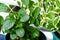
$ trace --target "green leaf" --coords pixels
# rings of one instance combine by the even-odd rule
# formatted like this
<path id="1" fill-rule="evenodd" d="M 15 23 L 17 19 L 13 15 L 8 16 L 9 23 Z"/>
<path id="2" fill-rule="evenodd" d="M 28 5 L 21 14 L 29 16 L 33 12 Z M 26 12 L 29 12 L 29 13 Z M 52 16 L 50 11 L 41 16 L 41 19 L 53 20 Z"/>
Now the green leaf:
<path id="1" fill-rule="evenodd" d="M 23 4 L 27 6 L 28 4 L 29 6 L 29 1 L 31 0 L 21 0 Z"/>
<path id="2" fill-rule="evenodd" d="M 35 19 L 36 18 L 37 18 L 40 12 L 40 8 L 38 7 L 36 8 L 35 9 L 33 13 Z"/>
<path id="3" fill-rule="evenodd" d="M 39 20 L 37 18 L 35 21 L 36 26 L 39 26 Z"/>
<path id="4" fill-rule="evenodd" d="M 23 24 L 19 22 L 16 27 L 22 28 L 23 26 Z"/>
<path id="5" fill-rule="evenodd" d="M 43 26 L 44 22 L 42 19 L 40 22 L 40 26 Z"/>
<path id="6" fill-rule="evenodd" d="M 56 11 L 54 12 L 59 12 L 60 14 L 60 8 L 58 8 L 54 10 Z"/>
<path id="7" fill-rule="evenodd" d="M 26 16 L 21 17 L 20 21 L 23 22 L 25 22 L 29 20 L 29 15 L 24 15 Z"/>
<path id="8" fill-rule="evenodd" d="M 60 8 L 60 1 L 58 0 L 56 0 L 56 3 L 59 8 Z"/>
<path id="9" fill-rule="evenodd" d="M 24 36 L 25 32 L 23 28 L 19 29 L 17 29 L 16 32 L 17 36 L 22 37 Z"/>
<path id="10" fill-rule="evenodd" d="M 30 1 L 29 4 L 29 8 L 32 7 L 33 7 L 34 2 L 32 1 Z"/>
<path id="11" fill-rule="evenodd" d="M 35 20 L 33 17 L 30 17 L 30 23 L 33 24 L 34 24 Z"/>
<path id="12" fill-rule="evenodd" d="M 56 18 L 55 16 L 54 23 L 52 24 L 57 25 L 58 24 L 60 20 L 59 16 L 57 16 Z"/>
<path id="13" fill-rule="evenodd" d="M 37 0 L 40 2 L 42 0 Z"/>
<path id="14" fill-rule="evenodd" d="M 34 38 L 39 37 L 39 31 L 35 30 L 32 34 L 33 39 Z"/>
<path id="15" fill-rule="evenodd" d="M 17 35 L 15 34 L 10 34 L 10 38 L 13 40 L 17 38 Z"/>
<path id="16" fill-rule="evenodd" d="M 2 26 L 4 21 L 3 17 L 1 15 L 0 17 L 0 26 Z"/>
<path id="17" fill-rule="evenodd" d="M 26 40 L 30 40 L 28 37 Z"/>
<path id="18" fill-rule="evenodd" d="M 22 9 L 20 9 L 17 15 L 17 19 L 18 19 L 26 15 L 26 11 L 23 7 Z"/>
<path id="19" fill-rule="evenodd" d="M 15 20 L 5 20 L 5 22 L 3 24 L 2 28 L 3 30 L 7 30 L 11 28 L 12 28 L 15 23 Z"/>
<path id="20" fill-rule="evenodd" d="M 54 18 L 55 14 L 52 12 L 48 12 L 48 13 L 49 14 L 45 15 L 51 19 Z"/>
<path id="21" fill-rule="evenodd" d="M 56 31 L 60 34 L 60 30 Z"/>
<path id="22" fill-rule="evenodd" d="M 53 21 L 50 20 L 48 23 L 47 28 L 48 29 L 52 30 L 50 29 L 53 28 L 54 28 Z"/>
<path id="23" fill-rule="evenodd" d="M 8 9 L 7 5 L 0 3 L 0 12 L 4 12 L 9 10 Z"/>

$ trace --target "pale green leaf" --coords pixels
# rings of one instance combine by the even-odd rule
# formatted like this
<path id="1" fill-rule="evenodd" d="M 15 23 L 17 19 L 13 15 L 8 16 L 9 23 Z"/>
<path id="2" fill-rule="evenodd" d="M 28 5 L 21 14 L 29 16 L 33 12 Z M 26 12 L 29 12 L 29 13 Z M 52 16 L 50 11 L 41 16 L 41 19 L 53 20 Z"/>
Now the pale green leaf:
<path id="1" fill-rule="evenodd" d="M 4 4 L 0 3 L 0 12 L 3 12 L 8 11 L 8 6 Z"/>
<path id="2" fill-rule="evenodd" d="M 16 32 L 17 36 L 22 37 L 24 36 L 25 32 L 23 28 L 19 29 L 17 29 Z"/>
<path id="3" fill-rule="evenodd" d="M 10 34 L 10 38 L 13 40 L 17 38 L 17 35 L 15 34 Z"/>
<path id="4" fill-rule="evenodd" d="M 4 22 L 2 28 L 3 30 L 7 30 L 11 28 L 12 28 L 15 23 L 15 20 L 7 20 L 5 21 Z"/>
<path id="5" fill-rule="evenodd" d="M 26 16 L 21 17 L 20 21 L 23 22 L 25 22 L 29 20 L 29 15 L 24 15 Z"/>

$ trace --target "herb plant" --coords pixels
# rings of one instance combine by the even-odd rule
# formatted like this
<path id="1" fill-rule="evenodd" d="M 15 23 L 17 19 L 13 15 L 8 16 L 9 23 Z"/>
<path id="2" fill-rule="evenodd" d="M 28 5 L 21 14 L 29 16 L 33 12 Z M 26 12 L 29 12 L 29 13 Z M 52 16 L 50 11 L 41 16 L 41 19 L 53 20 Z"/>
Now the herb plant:
<path id="1" fill-rule="evenodd" d="M 39 30 L 36 29 L 31 27 L 31 26 L 28 25 L 33 24 L 36 26 L 44 27 L 52 31 L 58 31 L 56 32 L 60 33 L 60 1 L 58 0 L 36 0 L 39 2 L 35 2 L 31 0 L 21 0 L 22 4 L 20 2 L 16 0 L 14 1 L 17 1 L 18 4 L 20 8 L 16 10 L 17 9 L 12 9 L 12 12 L 10 8 L 9 10 L 9 7 L 12 8 L 16 6 L 12 6 L 10 4 L 8 8 L 8 6 L 2 3 L 0 3 L 0 12 L 7 12 L 10 14 L 6 17 L 5 21 L 1 15 L 0 18 L 0 29 L 5 33 L 10 33 L 10 38 L 13 40 L 18 37 L 22 40 L 38 40 L 40 35 L 40 34 Z M 20 7 L 21 4 L 23 6 Z M 18 10 L 18 11 L 17 12 L 17 10 Z"/>

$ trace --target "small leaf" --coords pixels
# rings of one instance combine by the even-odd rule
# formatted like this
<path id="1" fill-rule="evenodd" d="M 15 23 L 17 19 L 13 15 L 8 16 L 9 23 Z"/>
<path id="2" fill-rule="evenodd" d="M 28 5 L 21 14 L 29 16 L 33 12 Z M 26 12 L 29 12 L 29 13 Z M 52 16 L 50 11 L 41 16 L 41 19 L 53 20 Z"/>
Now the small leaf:
<path id="1" fill-rule="evenodd" d="M 56 31 L 60 34 L 60 30 Z"/>
<path id="2" fill-rule="evenodd" d="M 40 22 L 40 26 L 43 26 L 44 22 L 42 19 Z"/>
<path id="3" fill-rule="evenodd" d="M 0 12 L 4 12 L 9 10 L 8 9 L 7 5 L 0 3 Z"/>
<path id="4" fill-rule="evenodd" d="M 39 20 L 37 18 L 35 21 L 36 26 L 39 26 Z"/>
<path id="5" fill-rule="evenodd" d="M 56 11 L 54 12 L 59 12 L 60 14 L 60 8 L 58 8 L 54 10 Z"/>
<path id="6" fill-rule="evenodd" d="M 47 28 L 48 29 L 52 30 L 50 29 L 53 28 L 54 28 L 53 21 L 50 20 L 48 23 Z"/>
<path id="7" fill-rule="evenodd" d="M 38 7 L 34 10 L 33 14 L 35 18 L 37 18 L 40 12 L 40 8 Z"/>
<path id="8" fill-rule="evenodd" d="M 56 3 L 59 8 L 60 8 L 60 1 L 58 0 L 56 0 Z"/>
<path id="9" fill-rule="evenodd" d="M 18 5 L 20 5 L 20 3 L 21 2 L 17 1 Z"/>
<path id="10" fill-rule="evenodd" d="M 25 22 L 29 20 L 29 15 L 24 15 L 26 16 L 21 17 L 20 21 L 23 22 Z"/>
<path id="11" fill-rule="evenodd" d="M 23 24 L 19 22 L 16 27 L 22 28 L 23 26 Z"/>
<path id="12" fill-rule="evenodd" d="M 21 0 L 24 5 L 29 5 L 29 1 L 31 0 Z"/>
<path id="13" fill-rule="evenodd" d="M 22 37 L 24 36 L 25 32 L 23 28 L 19 29 L 17 29 L 16 32 L 17 36 Z"/>
<path id="14" fill-rule="evenodd" d="M 3 25 L 4 20 L 2 16 L 0 16 L 0 26 Z"/>
<path id="15" fill-rule="evenodd" d="M 55 17 L 54 22 L 53 24 L 56 25 L 58 24 L 60 19 L 59 16 L 57 17 Z"/>
<path id="16" fill-rule="evenodd" d="M 10 34 L 10 38 L 13 40 L 17 38 L 17 35 L 15 34 Z"/>
<path id="17" fill-rule="evenodd" d="M 39 37 L 39 31 L 35 30 L 32 34 L 33 39 L 34 38 Z"/>
<path id="18" fill-rule="evenodd" d="M 53 12 L 49 12 L 46 16 L 50 18 L 51 19 L 55 16 Z"/>

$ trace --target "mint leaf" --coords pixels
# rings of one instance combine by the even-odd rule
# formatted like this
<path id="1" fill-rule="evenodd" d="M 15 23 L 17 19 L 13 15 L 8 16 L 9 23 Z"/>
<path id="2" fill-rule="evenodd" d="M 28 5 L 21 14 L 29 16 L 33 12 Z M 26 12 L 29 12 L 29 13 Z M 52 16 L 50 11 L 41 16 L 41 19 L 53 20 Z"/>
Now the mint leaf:
<path id="1" fill-rule="evenodd" d="M 13 40 L 17 38 L 17 35 L 15 34 L 10 34 L 10 38 Z"/>
<path id="2" fill-rule="evenodd" d="M 22 37 L 24 36 L 25 32 L 23 28 L 19 29 L 17 29 L 16 32 L 17 36 Z"/>
<path id="3" fill-rule="evenodd" d="M 29 20 L 29 15 L 24 15 L 26 16 L 21 17 L 20 21 L 23 22 L 25 22 Z"/>

